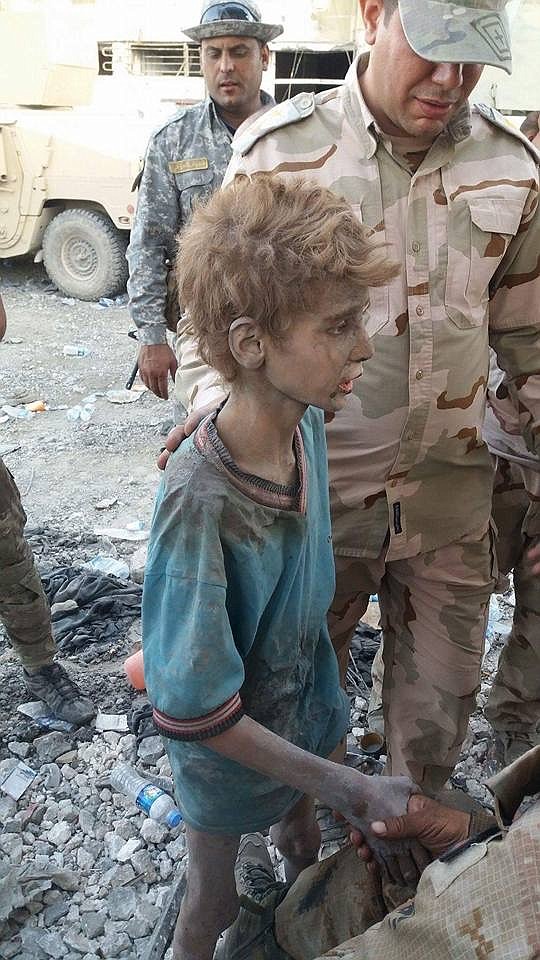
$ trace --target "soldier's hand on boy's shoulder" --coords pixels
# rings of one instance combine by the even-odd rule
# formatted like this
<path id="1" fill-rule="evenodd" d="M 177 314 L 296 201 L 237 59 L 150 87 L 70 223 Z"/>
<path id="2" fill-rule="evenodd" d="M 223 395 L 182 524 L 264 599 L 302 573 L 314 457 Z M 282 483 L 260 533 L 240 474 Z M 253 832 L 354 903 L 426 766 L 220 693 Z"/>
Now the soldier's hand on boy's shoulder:
<path id="1" fill-rule="evenodd" d="M 403 836 L 396 840 L 387 839 L 385 835 L 379 835 L 372 830 L 372 824 L 406 815 L 411 795 L 420 791 L 413 781 L 406 777 L 374 777 L 364 776 L 354 769 L 341 766 L 336 785 L 336 806 L 355 830 L 360 832 L 386 878 L 392 882 L 411 887 L 415 887 L 421 873 L 432 858 L 415 838 Z"/>
<path id="2" fill-rule="evenodd" d="M 171 454 L 176 450 L 187 437 L 191 435 L 203 419 L 216 409 L 216 404 L 209 404 L 189 414 L 184 423 L 173 427 L 169 432 L 166 439 L 165 445 L 158 458 L 157 463 L 159 470 L 164 470 Z"/>

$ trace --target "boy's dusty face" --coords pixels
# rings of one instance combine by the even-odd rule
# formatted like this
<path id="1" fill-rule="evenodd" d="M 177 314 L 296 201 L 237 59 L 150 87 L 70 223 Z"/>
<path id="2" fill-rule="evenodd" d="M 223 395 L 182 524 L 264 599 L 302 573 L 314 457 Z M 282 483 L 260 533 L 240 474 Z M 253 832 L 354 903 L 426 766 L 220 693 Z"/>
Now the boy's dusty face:
<path id="1" fill-rule="evenodd" d="M 341 410 L 352 390 L 352 381 L 362 375 L 362 362 L 369 359 L 373 353 L 366 334 L 362 317 L 365 303 L 360 303 L 339 285 L 333 284 L 319 297 L 313 310 L 296 316 L 284 339 L 277 343 L 272 342 L 265 345 L 265 373 L 270 384 L 282 395 L 303 405 L 313 405 L 333 413 Z"/>

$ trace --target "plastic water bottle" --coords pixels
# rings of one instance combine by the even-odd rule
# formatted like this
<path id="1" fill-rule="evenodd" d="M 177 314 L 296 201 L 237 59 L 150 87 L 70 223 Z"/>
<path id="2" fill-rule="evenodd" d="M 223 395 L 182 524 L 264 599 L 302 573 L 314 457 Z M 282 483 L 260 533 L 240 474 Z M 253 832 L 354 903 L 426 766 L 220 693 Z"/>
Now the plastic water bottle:
<path id="1" fill-rule="evenodd" d="M 112 787 L 119 792 L 131 798 L 135 803 L 147 816 L 156 821 L 173 828 L 181 823 L 182 817 L 173 800 L 167 793 L 149 781 L 143 778 L 128 763 L 121 763 L 114 767 L 110 775 L 110 782 Z"/>

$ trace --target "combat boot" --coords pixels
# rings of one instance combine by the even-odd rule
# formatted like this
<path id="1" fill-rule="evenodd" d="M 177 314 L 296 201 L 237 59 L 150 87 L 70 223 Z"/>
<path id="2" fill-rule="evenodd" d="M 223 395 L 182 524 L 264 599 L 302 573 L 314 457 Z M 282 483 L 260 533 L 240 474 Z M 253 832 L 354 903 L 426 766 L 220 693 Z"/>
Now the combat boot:
<path id="1" fill-rule="evenodd" d="M 78 726 L 84 725 L 94 716 L 96 712 L 91 700 L 83 695 L 79 688 L 59 663 L 53 662 L 31 673 L 24 669 L 23 671 L 25 684 L 28 691 L 33 697 L 44 702 L 55 716 L 60 719 Z"/>

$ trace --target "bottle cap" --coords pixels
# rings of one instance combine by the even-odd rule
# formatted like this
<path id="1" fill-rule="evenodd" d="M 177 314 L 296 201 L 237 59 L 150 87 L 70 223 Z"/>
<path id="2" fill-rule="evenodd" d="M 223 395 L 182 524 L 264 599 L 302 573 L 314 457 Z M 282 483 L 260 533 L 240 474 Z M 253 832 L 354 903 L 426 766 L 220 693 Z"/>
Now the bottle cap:
<path id="1" fill-rule="evenodd" d="M 183 818 L 178 810 L 172 810 L 167 816 L 166 820 L 169 827 L 172 828 L 177 827 L 181 823 Z"/>

